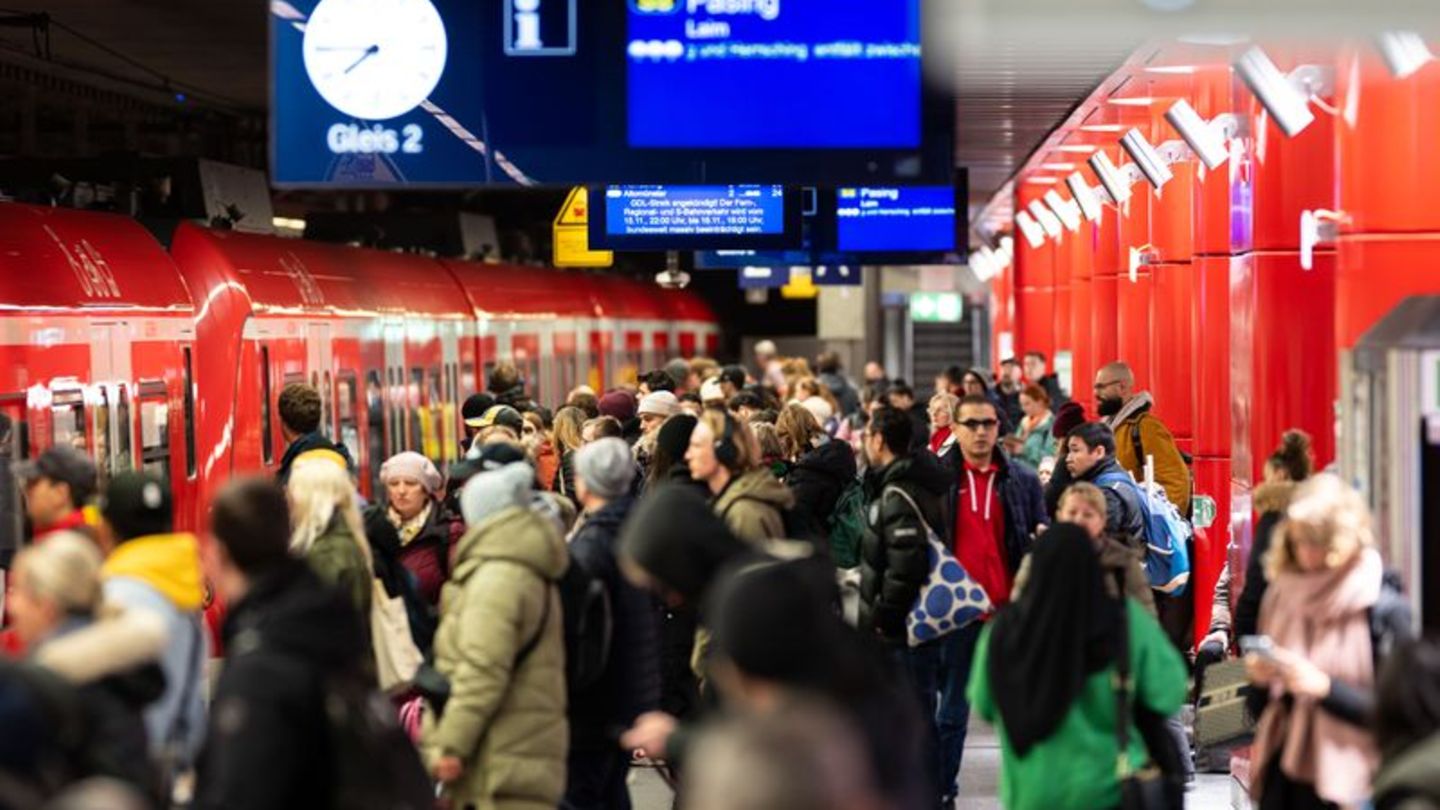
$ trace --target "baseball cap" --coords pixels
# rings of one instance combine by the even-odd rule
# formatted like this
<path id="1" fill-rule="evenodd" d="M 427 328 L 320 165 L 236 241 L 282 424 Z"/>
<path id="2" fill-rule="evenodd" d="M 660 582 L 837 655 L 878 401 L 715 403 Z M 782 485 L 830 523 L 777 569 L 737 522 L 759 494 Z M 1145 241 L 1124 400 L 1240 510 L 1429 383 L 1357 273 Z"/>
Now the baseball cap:
<path id="1" fill-rule="evenodd" d="M 472 426 L 482 429 L 492 427 L 504 427 L 513 430 L 517 436 L 523 431 L 524 418 L 517 409 L 504 405 L 493 405 L 485 411 L 479 419 L 472 423 L 466 422 Z"/>
<path id="2" fill-rule="evenodd" d="M 73 502 L 83 505 L 95 495 L 97 488 L 97 469 L 92 460 L 83 452 L 67 445 L 57 445 L 46 449 L 35 459 L 16 463 L 13 468 L 15 476 L 23 482 L 27 482 L 42 478 L 69 485 Z"/>
<path id="3" fill-rule="evenodd" d="M 483 393 L 476 393 L 467 398 L 461 408 L 462 419 L 467 426 L 475 428 L 482 427 L 479 423 L 484 414 L 496 403 L 493 396 Z"/>
<path id="4" fill-rule="evenodd" d="M 170 532 L 173 526 L 173 511 L 170 491 L 162 480 L 151 474 L 140 472 L 126 472 L 114 475 L 100 501 L 100 513 L 122 539 L 126 539 Z"/>
<path id="5" fill-rule="evenodd" d="M 738 365 L 728 365 L 721 368 L 719 379 L 723 382 L 727 382 L 734 386 L 737 390 L 741 389 L 745 386 L 747 374 L 744 368 Z"/>

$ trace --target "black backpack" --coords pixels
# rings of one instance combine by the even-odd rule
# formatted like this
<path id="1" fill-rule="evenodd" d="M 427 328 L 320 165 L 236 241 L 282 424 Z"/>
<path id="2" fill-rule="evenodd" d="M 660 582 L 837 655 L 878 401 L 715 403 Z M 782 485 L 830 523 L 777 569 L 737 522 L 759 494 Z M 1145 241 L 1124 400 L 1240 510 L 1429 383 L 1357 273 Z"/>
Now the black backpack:
<path id="1" fill-rule="evenodd" d="M 324 707 L 330 756 L 332 785 L 330 806 L 347 810 L 432 810 L 435 800 L 433 785 L 412 742 L 400 724 L 397 712 L 389 699 L 357 677 L 336 677 L 327 681 Z"/>
<path id="2" fill-rule="evenodd" d="M 567 688 L 571 695 L 584 691 L 600 680 L 608 665 L 614 628 L 612 606 L 609 592 L 604 581 L 592 575 L 572 557 L 564 574 L 558 582 L 564 616 Z"/>

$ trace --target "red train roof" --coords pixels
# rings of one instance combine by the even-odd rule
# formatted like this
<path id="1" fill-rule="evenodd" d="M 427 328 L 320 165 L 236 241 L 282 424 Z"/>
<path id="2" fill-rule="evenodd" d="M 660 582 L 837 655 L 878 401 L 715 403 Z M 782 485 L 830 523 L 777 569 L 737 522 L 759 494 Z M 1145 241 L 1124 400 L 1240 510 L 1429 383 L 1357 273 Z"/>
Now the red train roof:
<path id="1" fill-rule="evenodd" d="M 455 260 L 440 260 L 456 277 L 465 291 L 477 315 L 493 317 L 510 315 L 568 317 L 595 317 L 599 314 L 594 277 L 583 273 L 562 271 L 544 267 L 491 264 Z"/>
<path id="2" fill-rule="evenodd" d="M 191 297 L 168 253 L 136 220 L 119 215 L 0 202 L 0 308 L 46 310 L 192 311 Z"/>
<path id="3" fill-rule="evenodd" d="M 461 289 L 439 261 L 417 255 L 386 252 L 310 241 L 224 231 L 216 231 L 186 223 L 178 228 L 171 248 L 181 269 L 188 276 L 221 272 L 221 277 L 243 285 L 257 312 L 410 313 L 441 317 L 471 318 L 472 314 Z"/>

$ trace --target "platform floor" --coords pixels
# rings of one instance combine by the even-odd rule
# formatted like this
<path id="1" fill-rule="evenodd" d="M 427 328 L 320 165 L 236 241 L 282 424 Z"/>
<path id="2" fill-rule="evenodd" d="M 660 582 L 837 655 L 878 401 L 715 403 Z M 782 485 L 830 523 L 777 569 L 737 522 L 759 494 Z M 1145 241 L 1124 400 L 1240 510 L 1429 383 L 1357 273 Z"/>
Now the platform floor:
<path id="1" fill-rule="evenodd" d="M 997 797 L 1000 760 L 998 743 L 992 728 L 975 720 L 969 733 L 961 777 L 961 795 L 957 807 L 961 810 L 999 810 L 1001 805 Z M 634 769 L 630 777 L 630 787 L 635 810 L 670 810 L 674 796 L 664 782 L 649 769 Z M 1194 810 L 1226 810 L 1231 807 L 1231 778 L 1226 775 L 1201 774 L 1187 797 L 1187 808 Z"/>

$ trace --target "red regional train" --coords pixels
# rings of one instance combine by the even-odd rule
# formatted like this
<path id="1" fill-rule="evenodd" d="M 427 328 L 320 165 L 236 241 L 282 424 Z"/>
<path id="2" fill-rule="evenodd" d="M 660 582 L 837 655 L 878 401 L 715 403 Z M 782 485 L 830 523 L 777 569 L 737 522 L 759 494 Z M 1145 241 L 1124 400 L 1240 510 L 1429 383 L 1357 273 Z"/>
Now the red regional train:
<path id="1" fill-rule="evenodd" d="M 280 390 L 291 381 L 307 381 L 323 392 L 325 433 L 348 447 L 359 466 L 361 491 L 373 496 L 380 463 L 392 453 L 416 449 L 443 465 L 458 454 L 459 405 L 500 359 L 513 359 L 539 401 L 553 404 L 580 382 L 599 389 L 625 381 L 675 355 L 714 354 L 720 330 L 713 314 L 696 296 L 610 276 L 448 260 L 180 225 L 167 251 L 141 224 L 124 216 L 0 203 L 0 429 L 0 459 L 6 466 L 62 442 L 87 450 L 104 476 L 139 466 L 167 477 L 174 491 L 177 529 L 197 530 L 216 488 L 237 473 L 274 471 L 284 450 L 276 408 Z M 19 532 L 21 511 L 14 486 L 0 486 L 0 531 Z"/>

